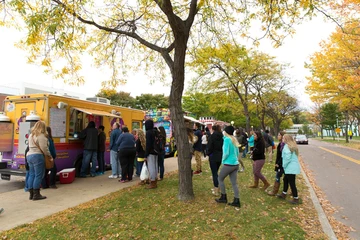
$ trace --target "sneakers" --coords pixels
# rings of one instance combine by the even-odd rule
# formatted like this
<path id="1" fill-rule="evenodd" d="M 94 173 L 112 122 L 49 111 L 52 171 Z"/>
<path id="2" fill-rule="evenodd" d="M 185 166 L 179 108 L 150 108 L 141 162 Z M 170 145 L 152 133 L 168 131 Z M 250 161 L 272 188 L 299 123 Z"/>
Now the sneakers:
<path id="1" fill-rule="evenodd" d="M 239 172 L 244 172 L 244 168 L 241 167 L 238 171 Z"/>
<path id="2" fill-rule="evenodd" d="M 200 170 L 198 171 L 193 172 L 194 175 L 199 175 L 203 172 Z"/>
<path id="3" fill-rule="evenodd" d="M 112 179 L 120 178 L 120 176 L 118 175 L 111 175 L 107 178 Z"/>

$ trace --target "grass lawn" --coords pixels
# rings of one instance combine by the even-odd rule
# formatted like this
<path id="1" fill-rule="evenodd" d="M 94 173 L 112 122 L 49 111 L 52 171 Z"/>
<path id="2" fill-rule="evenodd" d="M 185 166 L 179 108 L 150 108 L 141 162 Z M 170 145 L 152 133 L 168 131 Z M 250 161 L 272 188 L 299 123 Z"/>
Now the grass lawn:
<path id="1" fill-rule="evenodd" d="M 178 184 L 177 173 L 166 175 L 164 180 L 158 183 L 158 189 L 148 190 L 141 186 L 135 186 L 119 191 L 67 210 L 22 226 L 0 233 L 0 239 L 310 239 L 327 239 L 322 232 L 319 221 L 302 176 L 298 175 L 297 183 L 302 204 L 295 205 L 268 195 L 259 189 L 250 189 L 246 187 L 252 182 L 252 167 L 250 159 L 244 159 L 246 166 L 245 172 L 237 174 L 242 207 L 238 209 L 224 204 L 219 204 L 214 201 L 215 197 L 211 193 L 212 184 L 211 175 L 207 161 L 203 162 L 203 175 L 193 177 L 194 192 L 196 197 L 194 201 L 184 203 L 177 200 Z M 272 184 L 274 175 L 273 164 L 266 163 L 263 172 Z M 233 194 L 229 180 L 226 181 L 228 200 L 232 201 Z"/>

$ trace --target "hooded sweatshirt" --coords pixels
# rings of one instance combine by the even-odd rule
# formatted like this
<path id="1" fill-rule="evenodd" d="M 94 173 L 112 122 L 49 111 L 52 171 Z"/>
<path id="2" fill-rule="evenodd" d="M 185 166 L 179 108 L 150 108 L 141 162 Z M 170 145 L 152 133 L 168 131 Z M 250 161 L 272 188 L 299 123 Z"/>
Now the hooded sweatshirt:
<path id="1" fill-rule="evenodd" d="M 209 139 L 208 144 L 207 154 L 209 155 L 209 160 L 212 161 L 217 162 L 221 162 L 222 160 L 222 154 L 223 138 L 223 134 L 220 132 L 215 131 L 215 132 L 212 133 Z"/>
<path id="2" fill-rule="evenodd" d="M 155 135 L 154 130 L 154 124 L 153 120 L 149 119 L 145 121 L 146 139 L 146 145 L 145 154 L 145 158 L 151 154 L 153 155 L 157 155 L 157 154 L 154 150 Z"/>

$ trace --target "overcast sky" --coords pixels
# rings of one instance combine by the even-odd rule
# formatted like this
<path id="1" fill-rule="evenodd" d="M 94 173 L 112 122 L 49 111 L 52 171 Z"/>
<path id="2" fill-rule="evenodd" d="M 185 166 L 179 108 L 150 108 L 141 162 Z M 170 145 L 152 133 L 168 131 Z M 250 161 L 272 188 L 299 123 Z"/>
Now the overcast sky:
<path id="1" fill-rule="evenodd" d="M 22 38 L 25 34 L 12 29 L 8 29 L 1 27 L 0 50 L 0 84 L 2 85 L 21 81 L 58 88 L 73 92 L 86 93 L 89 97 L 95 95 L 101 87 L 101 80 L 109 77 L 109 73 L 93 67 L 90 60 L 83 65 L 84 70 L 82 74 L 84 75 L 86 82 L 84 86 L 78 87 L 65 85 L 61 80 L 54 80 L 51 76 L 44 73 L 42 67 L 28 64 L 26 59 L 27 53 L 15 47 L 14 44 Z M 308 61 L 310 55 L 319 49 L 319 44 L 321 40 L 325 40 L 334 29 L 335 25 L 330 22 L 324 22 L 323 18 L 319 17 L 309 22 L 306 22 L 296 28 L 296 34 L 292 37 L 286 38 L 284 46 L 274 50 L 267 42 L 261 42 L 260 49 L 276 57 L 279 62 L 290 63 L 292 67 L 290 74 L 290 78 L 303 82 L 298 87 L 295 94 L 305 107 L 311 104 L 308 96 L 304 95 L 304 88 L 306 84 L 305 76 L 310 74 L 304 67 L 304 62 Z M 125 86 L 118 87 L 118 90 L 130 92 L 132 96 L 136 96 L 142 93 L 162 93 L 169 95 L 170 87 L 164 87 L 162 83 L 156 83 L 151 85 L 144 73 L 139 73 L 130 78 Z"/>

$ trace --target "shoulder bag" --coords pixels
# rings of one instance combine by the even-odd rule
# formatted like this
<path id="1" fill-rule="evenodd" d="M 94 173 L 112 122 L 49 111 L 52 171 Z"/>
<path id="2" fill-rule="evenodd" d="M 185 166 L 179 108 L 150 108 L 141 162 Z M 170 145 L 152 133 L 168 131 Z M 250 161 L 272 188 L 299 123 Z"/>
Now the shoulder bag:
<path id="1" fill-rule="evenodd" d="M 42 150 L 37 142 L 35 142 L 33 137 L 32 136 L 32 140 L 37 147 L 42 153 L 44 155 L 45 163 L 45 167 L 46 169 L 50 169 L 54 167 L 54 162 L 51 156 L 45 155 L 45 154 Z"/>

